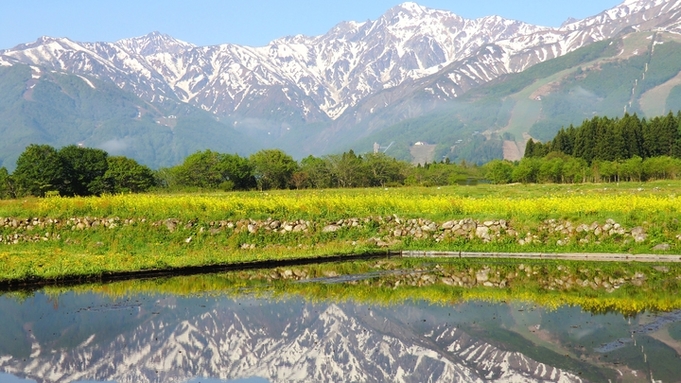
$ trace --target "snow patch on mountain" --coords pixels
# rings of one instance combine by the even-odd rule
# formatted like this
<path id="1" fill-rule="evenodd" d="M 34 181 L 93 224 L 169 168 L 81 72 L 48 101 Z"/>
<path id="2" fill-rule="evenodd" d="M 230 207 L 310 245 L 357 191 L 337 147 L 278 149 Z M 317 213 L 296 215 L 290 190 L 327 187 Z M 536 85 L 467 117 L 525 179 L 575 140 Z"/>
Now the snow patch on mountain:
<path id="1" fill-rule="evenodd" d="M 431 9 L 410 1 L 393 7 L 376 20 L 363 22 L 341 22 L 324 35 L 314 36 L 298 35 L 277 39 L 262 47 L 252 47 L 229 44 L 199 47 L 158 32 L 109 43 L 78 43 L 65 38 L 42 37 L 33 42 L 0 52 L 0 65 L 11 65 L 15 62 L 41 66 L 50 69 L 109 80 L 149 101 L 172 99 L 188 103 L 218 115 L 253 116 L 266 119 L 311 122 L 336 120 L 371 96 L 399 87 L 408 86 L 428 77 L 444 74 L 450 84 L 439 83 L 437 97 L 444 100 L 456 97 L 473 87 L 493 80 L 505 74 L 520 72 L 538 63 L 558 57 L 592 43 L 614 37 L 628 27 L 632 28 L 681 32 L 681 0 L 626 0 L 622 4 L 589 18 L 567 22 L 559 28 L 548 28 L 493 16 L 470 20 L 447 11 Z"/>
<path id="2" fill-rule="evenodd" d="M 183 319 L 159 318 L 144 322 L 109 340 L 101 342 L 93 335 L 77 346 L 56 353 L 35 351 L 44 348 L 32 337 L 34 353 L 29 361 L 0 356 L 0 368 L 10 373 L 18 373 L 41 382 L 59 383 L 80 380 L 131 382 L 181 382 L 197 377 L 208 377 L 226 380 L 259 376 L 274 382 L 339 381 L 446 382 L 458 381 L 475 382 L 495 381 L 506 382 L 582 382 L 579 377 L 569 372 L 538 362 L 519 353 L 504 351 L 470 336 L 461 330 L 444 327 L 435 328 L 426 334 L 419 334 L 399 322 L 372 312 L 368 318 L 361 308 L 345 305 L 329 304 L 316 315 L 310 315 L 312 306 L 304 305 L 302 314 L 272 321 L 243 309 L 238 315 L 232 308 L 215 309 Z"/>

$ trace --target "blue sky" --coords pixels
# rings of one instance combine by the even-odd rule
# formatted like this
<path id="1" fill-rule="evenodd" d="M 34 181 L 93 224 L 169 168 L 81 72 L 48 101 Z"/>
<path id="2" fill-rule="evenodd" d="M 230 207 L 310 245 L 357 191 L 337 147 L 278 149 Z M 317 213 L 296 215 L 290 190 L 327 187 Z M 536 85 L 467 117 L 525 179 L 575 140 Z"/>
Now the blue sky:
<path id="1" fill-rule="evenodd" d="M 142 0 L 4 0 L 0 5 L 0 49 L 10 48 L 18 44 L 33 41 L 41 36 L 68 37 L 77 41 L 114 41 L 122 38 L 139 36 L 154 31 L 166 33 L 176 38 L 199 45 L 227 43 L 261 46 L 278 37 L 298 34 L 315 35 L 322 34 L 339 22 L 347 20 L 363 21 L 377 18 L 388 9 L 402 2 L 398 0 L 167 0 L 160 1 Z M 494 14 L 539 25 L 558 26 L 569 17 L 582 18 L 593 15 L 619 4 L 621 0 L 573 0 L 569 1 L 531 0 L 421 0 L 415 2 L 428 7 L 448 10 L 467 18 L 475 18 Z"/>

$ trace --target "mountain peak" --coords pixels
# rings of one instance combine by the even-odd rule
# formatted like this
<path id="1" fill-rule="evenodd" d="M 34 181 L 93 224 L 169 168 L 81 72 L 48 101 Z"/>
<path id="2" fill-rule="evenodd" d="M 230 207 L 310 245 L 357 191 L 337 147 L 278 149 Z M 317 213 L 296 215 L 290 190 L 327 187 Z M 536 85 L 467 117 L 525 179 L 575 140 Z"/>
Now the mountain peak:
<path id="1" fill-rule="evenodd" d="M 68 44 L 72 42 L 71 40 L 67 38 L 59 37 L 41 36 L 34 41 L 17 45 L 17 46 L 11 49 L 5 51 L 28 49 L 43 46 L 54 43 L 61 44 Z"/>
<path id="2" fill-rule="evenodd" d="M 393 7 L 386 11 L 383 17 L 391 20 L 412 19 L 417 19 L 422 18 L 429 14 L 431 10 L 430 9 L 413 2 L 405 2 Z"/>
<path id="3" fill-rule="evenodd" d="M 400 4 L 393 8 L 394 9 L 398 9 L 406 11 L 413 15 L 416 15 L 425 13 L 428 9 L 414 2 L 405 2 Z"/>
<path id="4" fill-rule="evenodd" d="M 176 99 L 239 123 L 256 119 L 252 126 L 270 128 L 271 124 L 291 124 L 295 129 L 309 123 L 325 123 L 329 128 L 306 141 L 313 149 L 303 154 L 319 154 L 335 145 L 334 139 L 352 126 L 378 130 L 389 124 L 415 117 L 464 94 L 474 88 L 508 74 L 521 72 L 533 65 L 561 56 L 589 44 L 618 36 L 624 30 L 660 30 L 681 33 L 681 0 L 624 0 L 619 6 L 580 21 L 570 20 L 561 29 L 538 26 L 491 15 L 473 20 L 463 18 L 449 11 L 425 7 L 413 2 L 404 2 L 388 10 L 376 20 L 341 22 L 324 35 L 316 36 L 297 35 L 278 39 L 263 47 L 247 47 L 231 44 L 197 47 L 158 31 L 112 43 L 78 43 L 63 39 L 44 38 L 32 44 L 0 52 L 1 65 L 22 63 L 110 80 L 150 102 Z M 396 105 L 410 105 L 417 102 L 419 106 L 394 113 Z M 282 129 L 281 138 L 293 141 L 294 134 Z M 415 94 L 424 95 L 428 101 L 422 102 Z M 391 102 L 384 101 L 388 93 Z"/>
<path id="5" fill-rule="evenodd" d="M 579 20 L 575 18 L 571 17 L 568 17 L 561 25 L 561 27 L 564 27 L 570 24 L 576 23 L 580 21 Z"/>
<path id="6" fill-rule="evenodd" d="M 163 52 L 178 54 L 186 50 L 194 47 L 194 45 L 177 39 L 169 35 L 157 31 L 153 31 L 145 35 L 137 37 L 119 40 L 117 43 L 124 45 L 142 55 L 150 55 Z"/>

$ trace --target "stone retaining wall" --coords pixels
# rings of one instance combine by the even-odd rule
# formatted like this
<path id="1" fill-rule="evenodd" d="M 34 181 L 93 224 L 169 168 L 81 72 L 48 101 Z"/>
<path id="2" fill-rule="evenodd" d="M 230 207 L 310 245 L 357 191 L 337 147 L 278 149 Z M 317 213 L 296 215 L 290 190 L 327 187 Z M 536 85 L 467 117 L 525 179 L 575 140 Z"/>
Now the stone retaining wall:
<path id="1" fill-rule="evenodd" d="M 203 222 L 196 220 L 184 221 L 174 218 L 151 222 L 143 218 L 124 219 L 117 217 L 100 218 L 92 217 L 75 217 L 63 220 L 50 218 L 0 218 L 0 244 L 14 244 L 55 240 L 59 240 L 71 231 L 102 230 L 115 230 L 122 227 L 148 225 L 147 229 L 187 233 L 189 242 L 194 235 L 231 235 L 235 233 L 247 233 L 251 235 L 286 234 L 310 235 L 319 233 L 331 236 L 342 231 L 362 230 L 379 234 L 366 239 L 379 247 L 394 247 L 407 238 L 414 240 L 432 240 L 439 242 L 463 239 L 488 243 L 497 241 L 514 242 L 521 245 L 538 244 L 564 246 L 573 243 L 585 244 L 592 243 L 597 244 L 608 238 L 615 241 L 637 243 L 644 242 L 649 238 L 643 226 L 628 228 L 610 219 L 603 223 L 595 222 L 589 224 L 551 219 L 541 222 L 535 227 L 522 230 L 509 221 L 503 219 L 478 220 L 467 218 L 440 222 L 419 218 L 405 219 L 395 216 L 381 217 L 349 218 L 336 221 L 284 220 L 269 219 L 263 220 L 244 219 Z M 670 250 L 670 244 L 658 244 L 653 250 Z M 254 248 L 254 245 L 245 244 L 244 248 Z M 677 235 L 675 240 L 681 240 L 681 235 Z"/>

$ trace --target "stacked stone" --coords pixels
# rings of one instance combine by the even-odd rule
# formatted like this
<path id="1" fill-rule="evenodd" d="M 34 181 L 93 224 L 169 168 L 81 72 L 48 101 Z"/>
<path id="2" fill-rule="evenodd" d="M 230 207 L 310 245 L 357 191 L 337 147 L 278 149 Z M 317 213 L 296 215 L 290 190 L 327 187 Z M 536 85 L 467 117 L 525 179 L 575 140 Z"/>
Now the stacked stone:
<path id="1" fill-rule="evenodd" d="M 405 239 L 445 241 L 455 239 L 476 240 L 486 243 L 498 241 L 514 241 L 520 245 L 537 244 L 552 244 L 563 246 L 573 243 L 586 244 L 591 243 L 598 244 L 607 238 L 638 243 L 646 241 L 648 237 L 644 228 L 640 226 L 629 229 L 611 219 L 604 223 L 576 224 L 566 220 L 547 219 L 537 227 L 522 233 L 504 219 L 477 220 L 470 218 L 451 220 L 441 223 L 429 219 L 417 218 L 404 219 L 393 215 L 385 217 L 349 218 L 332 221 L 313 221 L 301 219 L 279 220 L 270 218 L 262 220 L 249 219 L 212 221 L 205 223 L 194 220 L 183 221 L 174 217 L 150 223 L 154 227 L 165 228 L 172 233 L 179 230 L 191 231 L 190 235 L 206 233 L 213 235 L 239 233 L 257 234 L 278 233 L 282 234 L 297 233 L 301 235 L 312 233 L 332 234 L 344 230 L 354 230 L 377 229 L 378 237 L 363 240 L 380 247 L 393 247 Z M 48 218 L 32 218 L 24 219 L 0 217 L 0 243 L 12 244 L 50 240 L 60 237 L 56 234 L 65 230 L 79 231 L 103 228 L 110 229 L 147 223 L 144 218 L 134 219 L 83 217 L 75 217 L 63 220 Z M 668 251 L 672 245 L 663 243 L 652 248 L 657 251 Z M 681 233 L 675 237 L 681 242 Z M 39 230 L 42 234 L 30 233 Z"/>

